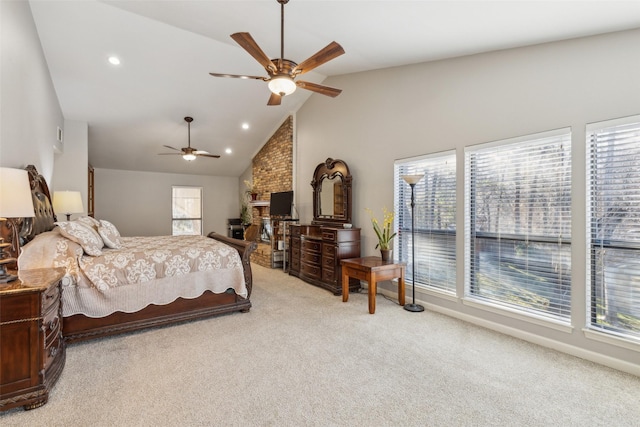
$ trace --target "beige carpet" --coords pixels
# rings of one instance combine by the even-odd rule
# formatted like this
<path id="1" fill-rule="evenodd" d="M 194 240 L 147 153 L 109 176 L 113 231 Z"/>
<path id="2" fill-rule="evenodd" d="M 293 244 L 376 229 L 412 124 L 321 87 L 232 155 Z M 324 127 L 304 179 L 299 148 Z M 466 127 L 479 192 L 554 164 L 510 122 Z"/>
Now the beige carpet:
<path id="1" fill-rule="evenodd" d="M 1 426 L 443 426 L 640 426 L 640 378 L 515 339 L 432 312 L 409 313 L 393 302 L 378 295 L 376 315 L 368 315 L 366 294 L 352 294 L 349 302 L 283 273 L 254 265 L 253 309 L 248 314 L 234 314 L 69 346 L 65 369 L 45 406 L 31 411 L 16 409 L 0 414 Z"/>

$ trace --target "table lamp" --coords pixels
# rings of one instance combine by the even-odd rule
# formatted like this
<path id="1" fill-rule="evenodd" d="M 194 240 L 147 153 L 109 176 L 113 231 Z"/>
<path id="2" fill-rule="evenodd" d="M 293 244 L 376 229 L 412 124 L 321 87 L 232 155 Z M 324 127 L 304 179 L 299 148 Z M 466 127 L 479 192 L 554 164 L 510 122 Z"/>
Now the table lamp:
<path id="1" fill-rule="evenodd" d="M 65 214 L 68 222 L 72 213 L 81 213 L 84 211 L 80 191 L 55 191 L 53 197 L 53 208 L 54 212 Z"/>
<path id="2" fill-rule="evenodd" d="M 9 274 L 5 267 L 7 264 L 16 262 L 16 258 L 10 256 L 13 254 L 18 255 L 20 245 L 19 238 L 19 230 L 21 226 L 22 218 L 35 216 L 28 174 L 26 170 L 20 169 L 6 168 L 2 167 L 0 170 L 0 222 L 6 222 L 6 226 L 11 232 L 11 243 L 5 243 L 3 238 L 0 238 L 0 283 L 6 283 L 15 280 L 17 276 Z M 12 253 L 7 251 L 8 248 L 12 248 Z"/>

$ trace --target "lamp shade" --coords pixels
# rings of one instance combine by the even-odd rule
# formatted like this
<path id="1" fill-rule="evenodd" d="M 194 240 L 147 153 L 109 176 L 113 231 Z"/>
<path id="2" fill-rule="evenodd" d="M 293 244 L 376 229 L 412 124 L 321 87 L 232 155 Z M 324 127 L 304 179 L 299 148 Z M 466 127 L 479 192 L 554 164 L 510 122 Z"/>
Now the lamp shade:
<path id="1" fill-rule="evenodd" d="M 27 170 L 8 168 L 0 168 L 0 218 L 13 218 L 34 217 L 35 215 L 28 174 Z"/>
<path id="2" fill-rule="evenodd" d="M 283 96 L 288 95 L 292 93 L 296 90 L 296 85 L 292 78 L 284 74 L 274 76 L 268 83 L 268 86 L 271 91 L 276 94 Z"/>
<path id="3" fill-rule="evenodd" d="M 415 174 L 417 175 L 403 175 L 402 178 L 406 183 L 410 185 L 414 185 L 418 183 L 423 177 L 425 175 L 419 174 Z"/>
<path id="4" fill-rule="evenodd" d="M 55 191 L 53 197 L 53 208 L 55 212 L 68 215 L 74 213 L 81 213 L 84 211 L 82 203 L 81 194 L 79 191 Z"/>

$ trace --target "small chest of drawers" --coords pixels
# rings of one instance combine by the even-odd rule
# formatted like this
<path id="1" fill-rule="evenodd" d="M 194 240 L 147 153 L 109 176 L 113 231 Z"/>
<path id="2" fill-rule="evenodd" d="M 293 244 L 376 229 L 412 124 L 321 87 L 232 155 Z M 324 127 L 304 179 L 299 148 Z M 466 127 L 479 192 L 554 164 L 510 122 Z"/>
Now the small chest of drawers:
<path id="1" fill-rule="evenodd" d="M 342 294 L 341 277 L 341 259 L 350 258 L 356 258 L 360 256 L 360 229 L 356 228 L 348 229 L 315 225 L 292 225 L 289 244 L 291 249 L 289 262 L 290 266 L 289 274 L 299 277 L 307 282 L 327 289 L 338 295 Z M 355 291 L 359 289 L 360 285 L 358 280 L 352 279 L 349 286 L 350 290 Z"/>
<path id="2" fill-rule="evenodd" d="M 61 280 L 65 272 L 65 268 L 24 270 L 18 273 L 19 278 L 15 281 L 0 285 L 0 385 L 0 411 L 20 406 L 30 410 L 46 403 L 51 389 L 62 371 L 65 361 L 65 349 L 62 332 Z"/>

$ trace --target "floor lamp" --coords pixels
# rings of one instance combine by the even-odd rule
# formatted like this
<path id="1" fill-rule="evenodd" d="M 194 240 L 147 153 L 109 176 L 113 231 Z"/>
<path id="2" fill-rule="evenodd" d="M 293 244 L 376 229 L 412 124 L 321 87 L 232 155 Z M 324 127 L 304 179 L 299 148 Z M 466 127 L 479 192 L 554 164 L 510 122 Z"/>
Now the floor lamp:
<path id="1" fill-rule="evenodd" d="M 401 177 L 411 188 L 411 214 L 412 230 L 411 228 L 412 236 L 412 303 L 403 305 L 405 310 L 413 312 L 420 312 L 424 311 L 424 307 L 415 303 L 415 230 L 415 217 L 414 213 L 415 201 L 414 193 L 415 185 L 425 176 L 421 174 L 415 175 L 405 175 Z"/>

